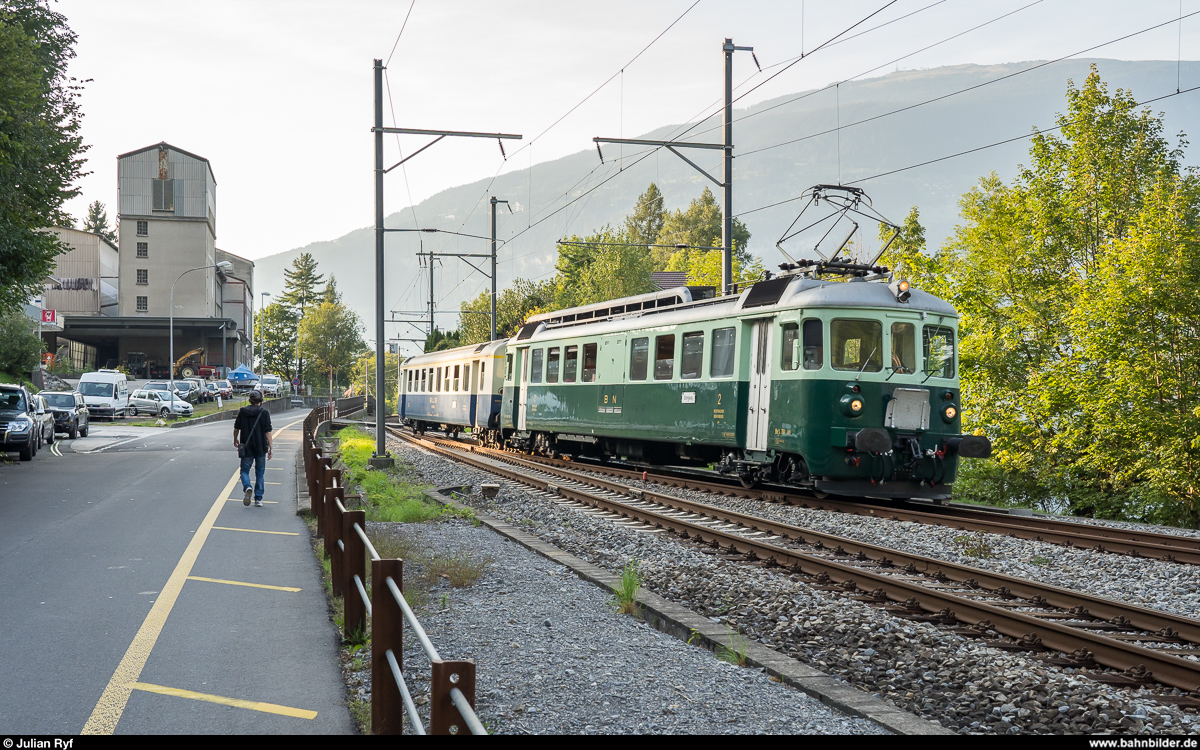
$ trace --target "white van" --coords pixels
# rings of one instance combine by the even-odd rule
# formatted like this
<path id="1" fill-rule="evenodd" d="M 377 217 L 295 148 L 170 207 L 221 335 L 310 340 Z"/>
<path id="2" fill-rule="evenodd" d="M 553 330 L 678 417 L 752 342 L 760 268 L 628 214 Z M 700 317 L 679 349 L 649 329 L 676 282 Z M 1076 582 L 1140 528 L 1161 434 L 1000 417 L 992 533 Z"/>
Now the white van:
<path id="1" fill-rule="evenodd" d="M 81 376 L 77 389 L 83 396 L 91 417 L 104 417 L 115 419 L 118 415 L 123 418 L 128 414 L 129 398 L 128 384 L 125 374 L 119 371 L 110 369 L 102 369 L 96 372 L 86 373 Z"/>

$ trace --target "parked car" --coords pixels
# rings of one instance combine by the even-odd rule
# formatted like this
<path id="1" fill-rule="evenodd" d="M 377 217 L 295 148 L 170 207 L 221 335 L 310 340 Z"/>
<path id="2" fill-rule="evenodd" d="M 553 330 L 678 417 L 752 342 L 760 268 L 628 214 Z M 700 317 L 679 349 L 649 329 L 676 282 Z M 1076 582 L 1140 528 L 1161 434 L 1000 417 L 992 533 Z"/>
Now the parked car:
<path id="1" fill-rule="evenodd" d="M 177 390 L 177 393 L 183 397 L 186 402 L 193 404 L 197 404 L 201 402 L 200 391 L 200 386 L 195 381 L 184 379 L 171 381 Z"/>
<path id="2" fill-rule="evenodd" d="M 197 400 L 197 403 L 215 401 L 215 397 L 210 395 L 206 382 L 202 379 L 193 377 L 185 379 L 194 386 Z"/>
<path id="3" fill-rule="evenodd" d="M 81 377 L 77 390 L 83 395 L 91 416 L 115 418 L 126 415 L 128 400 L 128 384 L 125 374 L 116 370 L 102 369 L 95 372 L 84 373 Z"/>
<path id="4" fill-rule="evenodd" d="M 234 390 L 232 383 L 226 379 L 214 381 L 214 384 L 217 388 L 222 398 L 228 398 L 232 397 Z"/>
<path id="5" fill-rule="evenodd" d="M 269 374 L 264 374 L 259 385 L 264 397 L 277 397 L 282 395 L 283 386 L 282 381 L 278 376 Z"/>
<path id="6" fill-rule="evenodd" d="M 191 385 L 184 381 L 151 381 L 144 384 L 140 390 L 150 390 L 166 392 L 172 392 L 184 400 L 189 401 L 187 397 L 191 390 Z"/>
<path id="7" fill-rule="evenodd" d="M 83 396 L 77 391 L 67 391 L 51 392 L 43 391 L 40 395 L 44 398 L 54 418 L 54 428 L 56 432 L 65 432 L 72 440 L 78 436 L 87 436 L 90 428 L 90 413 Z"/>
<path id="8" fill-rule="evenodd" d="M 130 397 L 129 402 L 130 413 L 137 415 L 158 415 L 164 417 L 169 415 L 182 416 L 192 416 L 194 408 L 178 394 L 167 390 L 159 390 L 143 389 L 134 392 Z"/>
<path id="9" fill-rule="evenodd" d="M 54 441 L 54 417 L 48 408 L 45 399 L 40 395 L 33 395 L 31 399 L 34 407 L 34 415 L 39 448 L 46 445 L 52 445 Z"/>
<path id="10" fill-rule="evenodd" d="M 21 385 L 0 384 L 0 451 L 18 451 L 22 461 L 32 460 L 37 451 L 38 440 L 32 403 L 29 392 Z"/>

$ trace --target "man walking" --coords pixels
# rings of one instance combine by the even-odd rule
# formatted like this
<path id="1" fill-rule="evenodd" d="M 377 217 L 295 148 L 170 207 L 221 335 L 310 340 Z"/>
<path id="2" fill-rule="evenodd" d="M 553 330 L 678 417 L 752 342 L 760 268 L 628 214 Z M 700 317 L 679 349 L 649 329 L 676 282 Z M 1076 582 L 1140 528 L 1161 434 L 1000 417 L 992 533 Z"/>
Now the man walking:
<path id="1" fill-rule="evenodd" d="M 249 405 L 241 408 L 235 420 L 233 444 L 238 451 L 240 462 L 240 476 L 244 491 L 244 505 L 249 507 L 253 496 L 255 507 L 262 507 L 265 486 L 264 482 L 266 463 L 273 455 L 272 426 L 270 413 L 262 407 L 263 395 L 257 388 L 249 393 Z M 252 488 L 249 473 L 252 462 L 256 471 L 256 480 Z"/>

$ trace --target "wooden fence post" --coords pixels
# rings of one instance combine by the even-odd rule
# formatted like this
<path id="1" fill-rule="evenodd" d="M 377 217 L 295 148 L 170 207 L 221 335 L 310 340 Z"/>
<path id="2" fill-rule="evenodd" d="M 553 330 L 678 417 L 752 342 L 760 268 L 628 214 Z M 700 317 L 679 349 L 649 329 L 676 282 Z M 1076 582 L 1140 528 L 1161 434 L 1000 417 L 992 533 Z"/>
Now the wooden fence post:
<path id="1" fill-rule="evenodd" d="M 344 637 L 348 639 L 355 634 L 361 635 L 366 633 L 366 608 L 353 579 L 357 574 L 366 588 L 366 558 L 365 545 L 353 528 L 356 523 L 365 530 L 365 510 L 346 511 L 342 516 L 342 540 L 345 550 L 342 562 L 343 575 L 344 629 Z"/>
<path id="2" fill-rule="evenodd" d="M 399 687 L 394 677 L 386 656 L 387 652 L 391 651 L 399 667 L 403 669 L 403 629 L 404 619 L 402 611 L 386 582 L 387 578 L 392 578 L 399 590 L 403 591 L 403 561 L 398 559 L 372 560 L 371 582 L 372 586 L 372 635 L 371 640 L 372 688 L 372 734 L 402 735 L 405 709 Z"/>
<path id="3" fill-rule="evenodd" d="M 460 689 L 473 709 L 475 704 L 475 664 L 473 660 L 448 661 L 434 659 L 431 663 L 430 700 L 430 722 L 429 735 L 451 734 L 470 735 L 470 729 L 453 703 L 450 694 L 451 688 L 456 687 Z"/>

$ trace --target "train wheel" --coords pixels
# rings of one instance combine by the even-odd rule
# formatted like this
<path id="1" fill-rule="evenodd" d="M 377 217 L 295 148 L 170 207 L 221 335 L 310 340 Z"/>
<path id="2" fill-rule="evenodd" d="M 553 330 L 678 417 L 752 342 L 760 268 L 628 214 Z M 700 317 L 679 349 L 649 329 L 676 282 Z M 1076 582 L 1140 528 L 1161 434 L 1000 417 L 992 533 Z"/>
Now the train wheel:
<path id="1" fill-rule="evenodd" d="M 738 479 L 744 489 L 753 489 L 759 485 L 759 480 L 757 472 L 738 472 Z"/>

